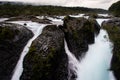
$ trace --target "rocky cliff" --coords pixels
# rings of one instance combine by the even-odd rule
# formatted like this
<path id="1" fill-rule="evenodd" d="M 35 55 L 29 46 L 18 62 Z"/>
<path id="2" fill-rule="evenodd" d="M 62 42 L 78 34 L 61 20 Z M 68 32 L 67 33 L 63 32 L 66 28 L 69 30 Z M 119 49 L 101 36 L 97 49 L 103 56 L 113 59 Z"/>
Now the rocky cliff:
<path id="1" fill-rule="evenodd" d="M 53 25 L 49 25 L 47 26 L 43 29 L 43 30 L 42 34 L 36 39 L 35 39 L 30 48 L 30 50 L 26 57 L 25 56 L 24 63 L 24 70 L 20 80 L 67 80 L 68 72 L 68 68 L 67 70 L 68 64 L 68 58 L 66 52 L 65 54 L 64 45 L 64 34 L 57 26 Z"/>
<path id="2" fill-rule="evenodd" d="M 33 35 L 33 33 L 29 30 L 23 26 L 13 24 L 7 23 L 0 23 L 0 80 L 10 80 L 12 75 L 12 73 L 20 56 L 20 54 L 22 51 L 27 42 Z"/>
<path id="3" fill-rule="evenodd" d="M 102 27 L 108 31 L 109 35 L 110 38 L 114 45 L 113 54 L 113 56 L 111 64 L 111 71 L 112 69 L 117 80 L 120 80 L 120 75 L 119 77 L 120 71 L 120 19 L 116 18 L 105 22 L 103 22 Z"/>
<path id="4" fill-rule="evenodd" d="M 94 39 L 95 35 L 97 35 L 99 33 L 100 27 L 96 21 L 97 20 L 91 19 L 79 18 L 75 18 L 68 16 L 66 18 L 65 16 L 63 27 L 61 25 L 60 27 L 64 32 L 66 41 L 67 41 L 68 46 L 71 52 L 79 59 L 79 58 L 82 54 L 83 53 L 87 51 L 88 49 L 88 44 L 90 44 L 94 43 Z"/>

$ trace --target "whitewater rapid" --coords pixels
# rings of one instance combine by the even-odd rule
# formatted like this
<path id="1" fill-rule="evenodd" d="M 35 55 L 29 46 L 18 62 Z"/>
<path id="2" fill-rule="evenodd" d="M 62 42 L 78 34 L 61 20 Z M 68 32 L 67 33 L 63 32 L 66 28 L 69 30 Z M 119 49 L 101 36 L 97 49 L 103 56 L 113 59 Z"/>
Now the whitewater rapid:
<path id="1" fill-rule="evenodd" d="M 44 24 L 40 24 L 35 22 L 27 21 L 15 21 L 10 23 L 13 23 L 23 25 L 26 23 L 27 24 L 26 27 L 31 30 L 34 34 L 34 35 L 28 42 L 26 46 L 25 46 L 23 51 L 22 52 L 17 64 L 14 70 L 14 73 L 11 80 L 20 80 L 20 76 L 22 75 L 23 69 L 23 62 L 24 58 L 28 52 L 29 50 L 30 45 L 31 46 L 33 40 L 34 40 L 41 34 L 42 30 L 46 25 Z"/>
<path id="2" fill-rule="evenodd" d="M 101 29 L 99 34 L 97 34 L 99 35 L 95 37 L 95 43 L 91 45 L 89 45 L 89 50 L 85 53 L 86 55 L 84 57 L 80 58 L 80 61 L 76 59 L 76 57 L 69 51 L 66 41 L 65 44 L 65 50 L 69 58 L 69 64 L 70 68 L 71 68 L 75 71 L 77 75 L 77 79 L 75 80 L 115 80 L 115 78 L 112 72 L 113 71 L 108 70 L 110 69 L 110 65 L 112 56 L 113 45 L 109 38 L 107 31 L 103 29 Z M 97 19 L 98 23 L 101 25 L 102 22 L 106 20 L 109 20 L 107 19 Z M 71 65 L 72 63 L 72 67 Z"/>
<path id="3" fill-rule="evenodd" d="M 0 22 L 3 22 L 9 19 L 10 18 L 0 18 Z"/>
<path id="4" fill-rule="evenodd" d="M 101 29 L 99 34 L 95 39 L 95 43 L 91 45 L 89 45 L 89 49 L 86 54 L 85 57 L 82 58 L 79 65 L 76 67 L 78 67 L 78 71 L 77 72 L 78 76 L 77 80 L 115 80 L 110 78 L 113 78 L 110 75 L 110 70 L 109 72 L 111 59 L 112 58 L 112 54 L 113 44 L 110 42 L 109 37 L 106 31 L 105 30 Z"/>

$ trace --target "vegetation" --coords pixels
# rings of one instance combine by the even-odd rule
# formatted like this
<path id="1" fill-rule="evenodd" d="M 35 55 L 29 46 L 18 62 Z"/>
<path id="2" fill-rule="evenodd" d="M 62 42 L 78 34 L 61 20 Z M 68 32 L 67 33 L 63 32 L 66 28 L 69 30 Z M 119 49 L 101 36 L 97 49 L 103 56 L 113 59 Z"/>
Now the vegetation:
<path id="1" fill-rule="evenodd" d="M 120 1 L 117 2 L 111 5 L 111 7 L 109 9 L 110 12 L 114 15 L 118 17 L 119 16 L 120 18 Z"/>
<path id="2" fill-rule="evenodd" d="M 91 13 L 95 12 L 93 13 L 105 13 L 108 11 L 100 9 L 95 9 L 80 7 L 67 7 L 53 6 L 38 6 L 27 4 L 18 4 L 10 2 L 3 2 L 5 3 L 1 2 L 0 3 L 0 16 L 12 16 L 27 15 L 65 15 L 70 14 L 85 13 L 89 13 L 87 12 Z"/>
<path id="3" fill-rule="evenodd" d="M 0 40 L 3 39 L 1 40 L 9 39 L 13 39 L 16 34 L 18 33 L 16 29 L 15 31 L 6 26 L 7 27 L 2 28 L 1 26 L 0 29 Z"/>
<path id="4" fill-rule="evenodd" d="M 113 52 L 113 56 L 111 64 L 111 70 L 115 71 L 114 72 L 114 74 L 117 79 L 115 80 L 120 80 L 120 75 L 119 77 L 120 71 L 120 27 L 116 25 L 112 25 L 112 23 L 110 24 L 111 23 L 108 24 L 103 26 L 103 28 L 107 30 L 109 35 L 110 35 L 110 39 L 114 44 Z M 114 22 L 114 24 L 115 24 L 115 23 Z"/>

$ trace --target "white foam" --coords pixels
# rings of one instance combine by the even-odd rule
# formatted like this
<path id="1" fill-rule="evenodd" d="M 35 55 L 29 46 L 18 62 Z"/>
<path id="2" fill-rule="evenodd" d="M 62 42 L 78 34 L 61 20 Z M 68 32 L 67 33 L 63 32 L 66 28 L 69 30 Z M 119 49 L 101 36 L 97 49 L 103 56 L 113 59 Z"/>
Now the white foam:
<path id="1" fill-rule="evenodd" d="M 46 25 L 42 24 L 39 24 L 35 22 L 27 21 L 13 21 L 15 22 L 10 22 L 12 23 L 24 25 L 26 22 L 27 26 L 26 27 L 31 30 L 34 34 L 33 38 L 30 39 L 25 47 L 24 46 L 23 52 L 22 52 L 17 64 L 14 70 L 14 73 L 11 80 L 20 80 L 20 76 L 22 75 L 23 69 L 23 62 L 24 58 L 28 52 L 29 50 L 30 45 L 31 46 L 33 40 L 34 40 L 41 34 L 42 30 Z"/>
<path id="2" fill-rule="evenodd" d="M 112 50 L 113 46 L 111 42 L 110 43 L 109 38 L 107 32 L 104 30 L 100 30 L 100 31 L 99 35 L 95 38 L 95 43 L 91 45 L 89 45 L 89 49 L 85 56 L 81 61 L 81 62 L 78 67 L 78 76 L 77 80 L 111 80 L 111 77 L 109 76 L 110 72 L 109 70 L 110 68 L 110 64 L 112 56 Z"/>
<path id="3" fill-rule="evenodd" d="M 9 19 L 10 18 L 0 18 L 0 22 L 3 22 Z"/>

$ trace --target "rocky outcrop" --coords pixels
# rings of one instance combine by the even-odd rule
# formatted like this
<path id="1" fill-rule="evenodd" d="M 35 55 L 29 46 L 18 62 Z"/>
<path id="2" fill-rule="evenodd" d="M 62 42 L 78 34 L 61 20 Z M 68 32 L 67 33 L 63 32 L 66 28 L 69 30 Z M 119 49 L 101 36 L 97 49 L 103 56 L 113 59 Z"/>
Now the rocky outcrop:
<path id="1" fill-rule="evenodd" d="M 109 13 L 110 11 L 114 16 L 119 17 L 120 17 L 120 1 L 118 0 L 118 2 L 112 4 L 109 9 Z"/>
<path id="2" fill-rule="evenodd" d="M 120 80 L 120 75 L 119 77 L 120 71 L 120 19 L 116 19 L 118 18 L 110 20 L 109 21 L 103 22 L 102 27 L 107 30 L 110 38 L 114 45 L 113 52 L 113 56 L 111 64 L 111 71 L 112 69 L 117 80 Z"/>
<path id="3" fill-rule="evenodd" d="M 68 64 L 68 59 L 64 49 L 64 34 L 57 26 L 53 25 L 49 25 L 47 26 L 43 29 L 43 30 L 42 34 L 37 38 L 33 41 L 31 48 L 30 46 L 30 50 L 29 52 L 26 56 L 24 60 L 24 67 L 23 65 L 24 69 L 24 70 L 22 75 L 20 79 L 21 80 L 67 80 L 68 72 L 68 68 L 67 70 Z"/>
<path id="4" fill-rule="evenodd" d="M 20 56 L 21 53 L 28 40 L 33 36 L 33 33 L 31 31 L 24 27 L 19 25 L 6 23 L 0 23 L 0 80 L 10 80 L 12 75 L 12 73 Z"/>
<path id="5" fill-rule="evenodd" d="M 6 21 L 29 21 L 41 23 L 46 24 L 50 24 L 50 20 L 46 18 L 42 19 L 38 19 L 37 17 L 30 15 L 32 16 L 28 15 L 30 16 L 21 16 L 13 17 Z"/>
<path id="6" fill-rule="evenodd" d="M 79 59 L 79 58 L 82 54 L 83 53 L 87 51 L 88 49 L 88 44 L 90 44 L 94 43 L 94 38 L 95 34 L 97 35 L 99 33 L 100 27 L 96 21 L 97 20 L 91 19 L 88 20 L 84 18 L 75 18 L 67 16 L 68 17 L 65 17 L 63 26 L 60 26 L 60 28 L 64 31 L 66 40 L 69 48 L 72 53 Z"/>

